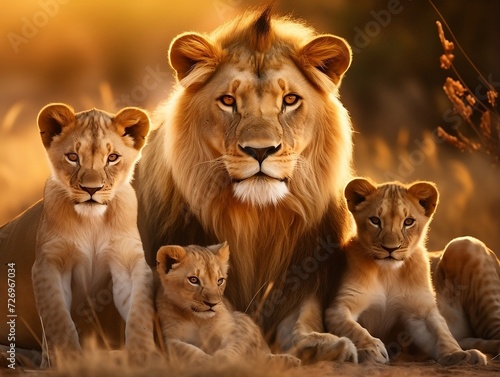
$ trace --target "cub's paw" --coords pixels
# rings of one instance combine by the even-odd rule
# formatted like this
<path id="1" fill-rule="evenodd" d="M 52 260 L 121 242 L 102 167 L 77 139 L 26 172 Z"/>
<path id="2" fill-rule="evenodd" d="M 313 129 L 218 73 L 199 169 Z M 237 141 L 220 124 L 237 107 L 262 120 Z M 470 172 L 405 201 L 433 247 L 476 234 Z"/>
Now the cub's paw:
<path id="1" fill-rule="evenodd" d="M 436 361 L 440 364 L 447 366 L 460 364 L 481 365 L 487 365 L 487 359 L 485 355 L 481 352 L 477 350 L 473 349 L 472 350 L 462 351 L 462 350 L 441 355 L 440 355 Z"/>
<path id="2" fill-rule="evenodd" d="M 373 338 L 371 342 L 365 346 L 358 348 L 358 358 L 360 362 L 365 362 L 385 364 L 389 361 L 388 353 L 383 342 L 379 339 Z"/>
<path id="3" fill-rule="evenodd" d="M 40 366 L 41 369 L 54 368 L 60 365 L 63 361 L 68 360 L 76 360 L 82 356 L 82 352 L 81 348 L 79 349 L 74 349 L 66 346 L 66 349 L 60 348 L 54 348 L 49 350 L 49 352 L 43 351 L 42 354 L 42 358 Z"/>
<path id="4" fill-rule="evenodd" d="M 470 354 L 470 358 L 468 362 L 468 364 L 475 365 L 487 365 L 487 358 L 485 354 L 484 354 L 480 351 L 475 349 L 471 349 L 471 350 L 464 351 Z"/>
<path id="5" fill-rule="evenodd" d="M 295 345 L 294 350 L 295 350 L 294 354 L 298 356 L 304 363 L 314 363 L 320 361 L 328 361 L 349 362 L 358 363 L 358 357 L 356 348 L 350 339 L 344 337 L 340 338 L 330 333 L 323 333 L 313 332 L 301 338 Z"/>
<path id="6" fill-rule="evenodd" d="M 216 357 L 224 357 L 224 354 L 216 352 L 213 356 L 207 354 L 199 348 L 187 343 L 177 340 L 172 339 L 166 342 L 166 350 L 165 354 L 167 361 L 173 364 L 181 365 L 190 363 L 198 365 L 203 365 L 207 363 L 212 361 Z"/>
<path id="7" fill-rule="evenodd" d="M 164 360 L 164 356 L 156 349 L 152 350 L 146 350 L 141 348 L 126 346 L 125 350 L 128 361 L 129 364 L 135 366 L 143 366 L 148 365 L 159 362 Z"/>
<path id="8" fill-rule="evenodd" d="M 298 358 L 290 354 L 268 354 L 268 360 L 270 360 L 273 364 L 282 366 L 285 368 L 290 368 L 297 367 L 301 365 L 301 360 Z"/>

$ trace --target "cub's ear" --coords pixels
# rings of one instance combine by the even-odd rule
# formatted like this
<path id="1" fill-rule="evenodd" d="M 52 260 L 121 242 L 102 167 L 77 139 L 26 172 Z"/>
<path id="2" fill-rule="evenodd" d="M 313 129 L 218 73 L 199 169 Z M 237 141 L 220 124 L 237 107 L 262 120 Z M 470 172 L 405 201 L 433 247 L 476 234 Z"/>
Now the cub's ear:
<path id="1" fill-rule="evenodd" d="M 226 241 L 222 243 L 217 245 L 209 246 L 209 248 L 219 260 L 220 264 L 227 264 L 229 260 L 230 251 L 229 250 L 229 246 L 227 242 Z"/>
<path id="2" fill-rule="evenodd" d="M 216 48 L 213 44 L 200 34 L 196 33 L 185 33 L 176 37 L 172 42 L 169 49 L 169 60 L 171 67 L 175 70 L 177 79 L 183 85 L 186 87 L 192 84 L 204 82 L 215 70 L 216 66 L 219 64 L 222 53 L 220 48 Z M 181 82 L 189 75 L 191 79 L 185 82 Z"/>
<path id="3" fill-rule="evenodd" d="M 366 197 L 373 193 L 377 189 L 374 183 L 367 179 L 363 178 L 358 178 L 351 181 L 345 188 L 344 193 L 347 203 L 350 212 L 354 213 L 357 206 L 366 200 Z"/>
<path id="4" fill-rule="evenodd" d="M 171 245 L 167 246 L 163 246 L 158 250 L 156 258 L 157 260 L 157 268 L 166 273 L 168 273 L 172 268 L 176 268 L 176 265 L 182 261 L 186 256 L 186 251 L 183 247 L 175 245 Z"/>
<path id="5" fill-rule="evenodd" d="M 437 188 L 435 184 L 431 182 L 416 182 L 408 188 L 408 193 L 417 199 L 418 203 L 422 206 L 424 210 L 425 216 L 429 217 L 435 212 L 439 199 L 439 194 Z"/>
<path id="6" fill-rule="evenodd" d="M 52 142 L 53 138 L 61 133 L 64 127 L 68 126 L 74 123 L 75 119 L 75 114 L 73 108 L 63 103 L 53 103 L 46 106 L 38 113 L 37 122 L 40 132 L 42 141 L 45 148 L 48 149 Z"/>
<path id="7" fill-rule="evenodd" d="M 351 62 L 352 52 L 350 46 L 343 38 L 327 34 L 316 37 L 304 46 L 299 53 L 300 63 L 306 68 L 311 67 L 327 75 L 334 84 L 339 85 L 344 73 L 349 67 Z"/>
<path id="8" fill-rule="evenodd" d="M 133 141 L 133 147 L 138 150 L 141 150 L 146 141 L 150 126 L 150 120 L 148 115 L 144 110 L 134 107 L 128 107 L 121 110 L 115 115 L 114 120 L 117 128 L 117 132 L 123 137 L 130 136 Z"/>

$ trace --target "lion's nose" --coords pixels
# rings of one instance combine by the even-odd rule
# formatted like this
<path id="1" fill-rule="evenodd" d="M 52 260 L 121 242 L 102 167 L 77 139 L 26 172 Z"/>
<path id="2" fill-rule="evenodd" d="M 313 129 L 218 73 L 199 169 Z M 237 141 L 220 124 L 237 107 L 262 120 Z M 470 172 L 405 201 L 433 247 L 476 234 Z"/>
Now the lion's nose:
<path id="1" fill-rule="evenodd" d="M 95 193 L 103 188 L 103 186 L 97 187 L 89 187 L 81 186 L 80 184 L 80 188 L 84 191 L 85 191 L 91 195 L 91 196 L 95 194 Z"/>
<path id="2" fill-rule="evenodd" d="M 260 163 L 261 163 L 269 156 L 278 152 L 281 148 L 281 144 L 280 144 L 276 146 L 271 146 L 262 148 L 258 148 L 247 146 L 245 147 L 239 146 L 242 151 L 256 160 Z"/>

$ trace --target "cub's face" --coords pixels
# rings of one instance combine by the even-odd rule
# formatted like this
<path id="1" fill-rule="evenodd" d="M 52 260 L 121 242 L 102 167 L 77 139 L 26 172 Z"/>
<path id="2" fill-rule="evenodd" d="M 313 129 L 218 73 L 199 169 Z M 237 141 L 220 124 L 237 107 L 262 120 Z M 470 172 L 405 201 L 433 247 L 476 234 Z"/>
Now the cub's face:
<path id="1" fill-rule="evenodd" d="M 396 267 L 401 266 L 404 260 L 411 256 L 415 248 L 426 236 L 428 224 L 435 210 L 438 200 L 438 193 L 434 184 L 427 182 L 418 182 L 408 186 L 397 183 L 389 183 L 376 186 L 366 179 L 355 179 L 348 184 L 345 190 L 345 194 L 349 208 L 353 215 L 357 226 L 357 237 L 368 253 L 381 264 Z"/>
<path id="2" fill-rule="evenodd" d="M 145 112 L 136 108 L 127 108 L 114 115 L 96 109 L 75 114 L 71 108 L 62 104 L 51 104 L 42 109 L 38 117 L 38 122 L 43 142 L 47 152 L 52 170 L 52 177 L 65 192 L 65 199 L 70 201 L 78 213 L 84 215 L 100 215 L 104 213 L 122 184 L 130 182 L 132 177 L 134 164 L 138 160 L 140 151 L 145 142 L 149 127 L 149 118 Z"/>
<path id="3" fill-rule="evenodd" d="M 225 243 L 206 248 L 197 246 L 189 246 L 184 248 L 179 246 L 164 246 L 157 252 L 157 272 L 165 293 L 163 299 L 167 299 L 183 312 L 201 318 L 213 318 L 223 304 L 222 300 L 226 284 L 228 266 L 229 246 Z"/>

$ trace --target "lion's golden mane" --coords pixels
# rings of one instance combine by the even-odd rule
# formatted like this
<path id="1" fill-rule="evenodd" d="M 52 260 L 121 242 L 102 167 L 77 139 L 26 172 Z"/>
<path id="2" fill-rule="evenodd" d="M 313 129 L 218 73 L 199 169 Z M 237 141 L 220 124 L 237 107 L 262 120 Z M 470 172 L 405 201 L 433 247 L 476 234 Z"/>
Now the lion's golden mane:
<path id="1" fill-rule="evenodd" d="M 273 17 L 268 7 L 262 12 L 248 12 L 224 25 L 208 35 L 187 32 L 174 40 L 169 51 L 170 63 L 176 72 L 179 83 L 166 104 L 157 111 L 156 120 L 161 125 L 153 134 L 140 162 L 136 183 L 140 204 L 139 224 L 149 262 L 154 264 L 154 255 L 160 246 L 166 244 L 206 244 L 228 241 L 233 251 L 227 295 L 238 310 L 248 310 L 257 315 L 264 329 L 272 332 L 277 322 L 313 290 L 316 284 L 316 273 L 323 260 L 315 254 L 328 255 L 343 242 L 350 223 L 341 193 L 351 174 L 352 141 L 350 120 L 347 112 L 338 99 L 338 88 L 343 74 L 350 64 L 351 52 L 346 42 L 340 38 L 329 35 L 319 35 L 311 28 L 288 17 Z M 253 177 L 256 194 L 248 190 L 248 200 L 235 194 L 241 164 L 252 163 L 244 159 L 242 136 L 247 131 L 259 139 L 272 137 L 266 131 L 278 129 L 279 146 L 284 170 L 280 183 L 267 178 Z M 274 109 L 273 99 L 268 96 L 280 85 L 284 93 L 300 94 L 301 106 L 292 110 L 278 109 L 274 117 L 266 117 Z M 222 94 L 232 92 L 238 104 L 232 111 L 217 103 L 220 89 Z M 285 191 L 267 201 L 259 199 L 259 193 L 266 194 L 267 181 Z M 251 127 L 245 123 L 247 118 L 253 119 Z"/>

